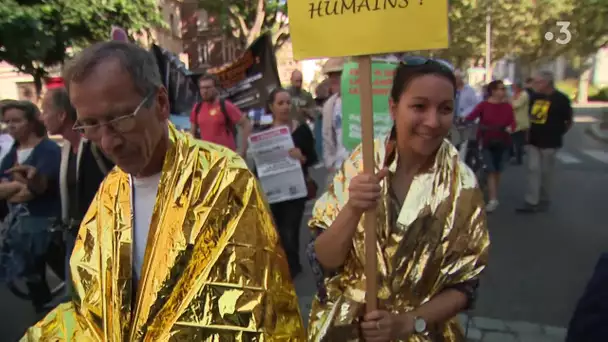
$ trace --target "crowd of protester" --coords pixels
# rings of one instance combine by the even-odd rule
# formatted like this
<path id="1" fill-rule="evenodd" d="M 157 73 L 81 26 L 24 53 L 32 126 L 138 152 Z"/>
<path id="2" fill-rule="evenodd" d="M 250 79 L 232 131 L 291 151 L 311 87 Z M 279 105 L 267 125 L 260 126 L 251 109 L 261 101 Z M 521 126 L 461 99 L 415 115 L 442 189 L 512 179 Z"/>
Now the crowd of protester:
<path id="1" fill-rule="evenodd" d="M 535 213 L 549 209 L 555 155 L 572 123 L 572 110 L 569 99 L 555 88 L 552 73 L 538 72 L 524 84 L 514 83 L 510 97 L 503 80 L 490 81 L 481 97 L 464 81 L 464 75 L 442 61 L 415 57 L 398 64 L 388 102 L 394 125 L 389 135 L 375 141 L 377 160 L 383 161 L 372 174 L 362 174 L 361 150 L 347 151 L 342 142 L 342 103 L 340 81 L 345 59 L 330 58 L 322 70 L 327 79 L 318 86 L 315 96 L 303 89 L 301 71 L 293 71 L 290 87 L 271 90 L 265 111 L 272 116 L 272 125 L 257 128 L 232 102 L 220 98 L 217 81 L 211 74 L 197 79 L 202 101 L 193 106 L 190 117 L 192 140 L 172 131 L 167 122 L 168 110 L 163 88 L 155 73 L 142 76 L 130 70 L 134 65 L 150 62 L 143 52 L 125 42 L 97 46 L 88 53 L 107 57 L 119 52 L 133 60 L 120 60 L 126 86 L 135 84 L 129 102 L 140 104 L 128 113 L 108 120 L 77 113 L 76 107 L 91 109 L 81 102 L 74 102 L 63 79 L 50 79 L 39 106 L 27 101 L 5 100 L 0 103 L 3 126 L 0 136 L 0 212 L 3 222 L 0 255 L 0 280 L 8 283 L 24 279 L 35 311 L 41 315 L 56 305 L 46 278 L 47 265 L 68 284 L 58 302 L 70 303 L 87 288 L 74 289 L 74 264 L 85 262 L 86 251 L 69 260 L 76 245 L 83 250 L 96 250 L 99 241 L 84 246 L 82 222 L 90 206 L 97 208 L 90 216 L 100 215 L 98 203 L 113 190 L 103 187 L 113 169 L 129 174 L 135 214 L 143 212 L 148 226 L 135 219 L 133 273 L 134 282 L 145 281 L 144 273 L 149 272 L 148 229 L 159 222 L 154 203 L 173 204 L 162 186 L 171 172 L 195 169 L 172 177 L 202 177 L 179 183 L 204 185 L 210 175 L 203 163 L 184 164 L 195 150 L 201 160 L 221 151 L 220 155 L 247 157 L 248 139 L 251 133 L 282 126 L 289 127 L 294 146 L 288 156 L 299 162 L 310 192 L 301 198 L 266 205 L 246 206 L 262 231 L 271 216 L 275 234 L 282 250 L 275 251 L 271 240 L 265 248 L 280 257 L 284 249 L 285 263 L 291 280 L 301 272 L 299 232 L 307 200 L 316 200 L 310 225 L 314 238 L 305 250 L 318 284 L 308 327 L 308 340 L 331 339 L 334 334 L 371 341 L 407 340 L 418 335 L 417 341 L 445 340 L 456 341 L 463 337 L 454 316 L 474 305 L 480 275 L 486 266 L 490 243 L 485 216 L 498 208 L 500 175 L 510 158 L 514 165 L 527 165 L 528 187 L 519 213 Z M 381 308 L 361 317 L 362 298 L 345 294 L 364 292 L 362 214 L 375 207 L 384 219 L 379 224 L 379 256 L 387 265 L 378 282 L 383 291 Z M 477 122 L 477 137 L 487 174 L 487 199 L 465 162 L 457 158 L 458 150 L 446 140 L 454 123 Z M 328 171 L 327 191 L 318 198 L 309 170 L 321 160 Z M 165 157 L 186 153 L 169 172 L 161 166 Z M 50 315 L 29 333 L 35 336 L 50 322 L 61 321 L 58 315 Z M 222 180 L 236 187 L 241 165 L 228 166 L 232 178 Z M 156 153 L 152 137 L 160 133 L 166 144 L 164 153 Z M 442 216 L 431 221 L 422 219 L 431 203 Z M 126 160 L 119 151 L 138 151 L 146 160 Z M 408 203 L 409 189 L 421 189 L 420 202 Z M 291 336 L 303 338 L 302 326 L 290 324 Z M 293 288 L 284 284 L 287 294 L 280 301 L 294 300 Z M 356 324 L 358 329 L 346 329 L 325 322 L 339 322 L 345 326 Z M 86 77 L 67 80 L 83 88 Z M 191 217 L 180 221 L 197 227 L 200 222 Z M 239 198 L 226 207 L 244 201 L 244 194 L 232 194 Z M 49 250 L 59 237 L 61 248 Z M 271 261 L 254 267 L 273 268 Z M 200 145 L 199 139 L 222 147 Z M 49 135 L 62 137 L 60 146 Z M 145 171 L 155 161 L 155 173 Z M 119 86 L 103 79 L 109 89 Z M 145 114 L 155 115 L 153 120 L 140 118 Z M 188 204 L 201 211 L 198 201 Z M 121 211 L 112 215 L 120 222 Z M 436 236 L 454 236 L 445 241 Z M 216 196 L 210 187 L 205 194 Z M 417 267 L 396 267 L 409 263 Z M 287 326 L 274 328 L 287 332 Z M 450 268 L 449 277 L 441 272 Z M 123 138 L 132 132 L 140 135 Z"/>

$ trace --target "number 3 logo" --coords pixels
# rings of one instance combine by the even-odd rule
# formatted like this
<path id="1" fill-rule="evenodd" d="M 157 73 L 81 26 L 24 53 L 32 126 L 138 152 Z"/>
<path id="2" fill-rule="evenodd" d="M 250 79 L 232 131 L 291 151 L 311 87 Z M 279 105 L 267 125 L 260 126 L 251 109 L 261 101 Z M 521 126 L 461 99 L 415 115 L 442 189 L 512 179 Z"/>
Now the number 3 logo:
<path id="1" fill-rule="evenodd" d="M 560 29 L 559 33 L 564 35 L 564 37 L 560 37 L 556 39 L 556 42 L 561 45 L 565 45 L 571 41 L 572 35 L 569 29 L 570 23 L 569 21 L 558 21 L 556 24 Z"/>

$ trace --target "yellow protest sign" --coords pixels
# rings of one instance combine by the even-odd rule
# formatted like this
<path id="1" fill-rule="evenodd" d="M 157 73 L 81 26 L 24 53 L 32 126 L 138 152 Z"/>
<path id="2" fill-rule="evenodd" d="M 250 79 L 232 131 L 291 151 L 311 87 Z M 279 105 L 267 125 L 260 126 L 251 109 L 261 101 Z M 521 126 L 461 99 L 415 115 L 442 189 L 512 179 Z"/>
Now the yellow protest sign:
<path id="1" fill-rule="evenodd" d="M 448 0 L 291 0 L 288 7 L 289 22 L 294 58 L 298 60 L 312 58 L 366 55 L 418 50 L 442 49 L 448 47 Z"/>

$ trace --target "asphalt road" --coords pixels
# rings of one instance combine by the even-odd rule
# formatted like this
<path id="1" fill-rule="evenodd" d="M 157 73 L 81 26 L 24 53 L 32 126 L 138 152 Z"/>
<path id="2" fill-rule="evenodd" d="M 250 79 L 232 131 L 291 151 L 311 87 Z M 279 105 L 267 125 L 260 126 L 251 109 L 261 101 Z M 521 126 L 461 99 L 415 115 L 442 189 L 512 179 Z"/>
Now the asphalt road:
<path id="1" fill-rule="evenodd" d="M 585 127 L 598 118 L 600 112 L 596 109 L 577 110 L 575 127 L 567 134 L 565 147 L 559 152 L 552 208 L 548 213 L 532 215 L 515 214 L 514 210 L 522 201 L 525 184 L 525 175 L 523 167 L 511 166 L 505 172 L 500 190 L 501 206 L 488 218 L 492 242 L 490 262 L 481 285 L 478 301 L 472 315 L 510 320 L 535 322 L 555 326 L 566 326 L 576 303 L 587 281 L 600 254 L 608 250 L 608 214 L 605 197 L 608 192 L 608 145 L 594 140 L 585 133 Z M 33 311 L 28 303 L 15 298 L 5 287 L 0 286 L 0 341 L 16 341 L 27 327 L 36 321 Z M 304 272 L 296 278 L 295 284 L 300 300 L 301 309 L 306 322 L 310 303 L 315 291 L 314 282 L 304 256 L 304 248 L 310 237 L 304 222 L 301 228 L 301 249 Z M 322 184 L 327 174 L 323 169 L 312 170 L 312 175 Z M 308 204 L 305 222 L 308 218 L 312 205 Z"/>

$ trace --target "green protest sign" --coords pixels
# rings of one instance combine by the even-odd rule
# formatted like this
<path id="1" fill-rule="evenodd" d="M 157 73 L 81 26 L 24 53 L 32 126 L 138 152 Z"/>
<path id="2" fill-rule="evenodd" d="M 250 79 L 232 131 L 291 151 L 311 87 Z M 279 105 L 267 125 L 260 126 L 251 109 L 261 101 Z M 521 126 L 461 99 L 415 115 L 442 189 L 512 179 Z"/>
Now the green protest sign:
<path id="1" fill-rule="evenodd" d="M 343 143 L 346 149 L 351 151 L 361 143 L 361 126 L 358 64 L 355 62 L 349 62 L 344 65 L 341 82 L 342 110 L 342 129 Z M 374 132 L 374 138 L 387 134 L 392 127 L 393 122 L 390 116 L 388 102 L 389 95 L 396 66 L 396 63 L 381 61 L 372 61 L 372 82 L 373 104 Z"/>

